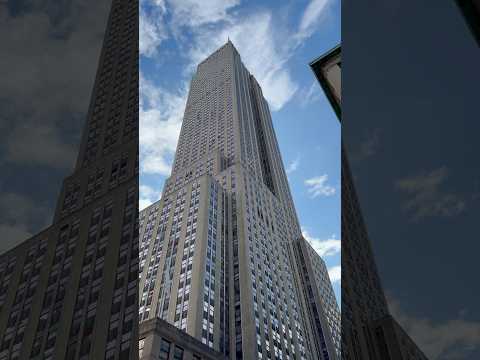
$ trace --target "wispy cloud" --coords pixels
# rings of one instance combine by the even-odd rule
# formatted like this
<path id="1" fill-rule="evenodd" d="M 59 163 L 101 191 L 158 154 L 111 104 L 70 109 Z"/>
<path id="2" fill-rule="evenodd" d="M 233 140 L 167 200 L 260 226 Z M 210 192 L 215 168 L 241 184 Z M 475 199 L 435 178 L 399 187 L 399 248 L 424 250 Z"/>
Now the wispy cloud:
<path id="1" fill-rule="evenodd" d="M 325 11 L 329 2 L 328 0 L 312 0 L 307 6 L 303 13 L 296 37 L 300 41 L 311 36 L 316 29 L 322 17 L 325 13 Z"/>
<path id="2" fill-rule="evenodd" d="M 186 86 L 173 93 L 159 87 L 143 77 L 142 72 L 140 75 L 140 134 L 139 138 L 140 146 L 140 167 L 142 172 L 166 175 L 170 175 L 173 157 L 180 131 L 187 94 Z"/>
<path id="3" fill-rule="evenodd" d="M 298 89 L 298 83 L 293 80 L 288 66 L 288 62 L 299 43 L 311 36 L 318 26 L 324 6 L 313 0 L 306 8 L 301 20 L 299 29 L 290 30 L 274 16 L 273 12 L 263 9 L 252 13 L 242 14 L 232 11 L 240 4 L 239 0 L 222 1 L 218 0 L 212 0 L 199 3 L 192 0 L 171 1 L 173 17 L 172 25 L 178 35 L 178 28 L 187 27 L 193 36 L 193 40 L 189 38 L 190 72 L 201 61 L 230 38 L 239 51 L 246 66 L 258 80 L 262 88 L 263 92 L 273 111 L 279 110 L 289 102 Z M 176 38 L 183 39 L 180 33 Z"/>
<path id="4" fill-rule="evenodd" d="M 304 88 L 298 92 L 298 98 L 300 102 L 300 107 L 305 107 L 310 104 L 320 99 L 321 95 L 321 91 L 319 88 L 318 82 L 315 80 L 313 80 L 310 86 Z"/>
<path id="5" fill-rule="evenodd" d="M 180 51 L 188 57 L 187 63 L 184 67 L 182 85 L 181 89 L 173 90 L 158 85 L 140 76 L 140 163 L 142 172 L 169 175 L 180 130 L 187 93 L 187 85 L 197 64 L 202 61 L 230 38 L 241 54 L 242 60 L 261 85 L 264 95 L 273 111 L 279 110 L 291 100 L 299 86 L 293 79 L 287 64 L 299 42 L 298 29 L 291 30 L 275 17 L 273 11 L 256 8 L 248 13 L 235 11 L 241 0 L 208 0 L 200 2 L 193 0 L 141 0 L 140 39 L 140 52 L 142 56 L 154 58 L 159 55 L 161 44 L 171 35 L 175 40 Z M 308 38 L 319 23 L 318 18 L 322 14 L 314 0 L 307 7 L 301 21 L 302 40 Z M 306 10 L 314 12 L 308 15 Z"/>
<path id="6" fill-rule="evenodd" d="M 288 164 L 286 170 L 285 170 L 287 174 L 289 174 L 294 172 L 297 170 L 300 163 L 300 158 L 298 155 L 295 159 Z"/>
<path id="7" fill-rule="evenodd" d="M 342 266 L 338 265 L 328 269 L 328 272 L 330 280 L 333 283 L 342 281 L 341 280 L 341 267 Z"/>
<path id="8" fill-rule="evenodd" d="M 166 25 L 164 21 L 164 16 L 166 11 L 164 2 L 158 2 L 157 6 L 150 7 L 149 11 L 146 11 L 143 5 L 147 4 L 149 1 L 141 1 L 139 23 L 139 54 L 148 57 L 152 57 L 157 54 L 159 46 L 161 45 L 162 41 L 166 40 L 168 36 Z"/>
<path id="9" fill-rule="evenodd" d="M 205 0 L 201 1 L 195 0 L 177 0 L 173 1 L 169 0 L 167 2 L 172 11 L 172 26 L 177 27 L 187 26 L 188 27 L 197 27 L 203 25 L 215 23 L 223 21 L 228 21 L 231 17 L 228 11 L 240 4 L 240 0 Z"/>
<path id="10" fill-rule="evenodd" d="M 460 196 L 454 193 L 450 193 L 443 190 L 443 186 L 449 175 L 449 171 L 445 166 L 432 171 L 409 177 L 399 180 L 395 183 L 395 187 L 399 190 L 407 194 L 408 198 L 403 206 L 411 215 L 413 220 L 419 220 L 426 217 L 439 216 L 445 217 L 457 215 L 465 210 L 466 206 L 465 200 Z"/>
<path id="11" fill-rule="evenodd" d="M 336 238 L 336 236 L 334 235 L 327 239 L 323 239 L 317 238 L 313 236 L 304 228 L 302 228 L 302 234 L 306 241 L 307 240 L 317 253 L 322 257 L 331 256 L 340 253 L 341 249 L 341 240 Z"/>
<path id="12" fill-rule="evenodd" d="M 242 17 L 232 18 L 230 22 L 216 28 L 203 28 L 195 30 L 196 34 L 194 44 L 190 52 L 190 58 L 193 66 L 203 60 L 216 49 L 226 42 L 229 37 L 238 50 L 246 66 L 258 81 L 262 88 L 265 97 L 274 111 L 281 109 L 294 95 L 298 87 L 297 83 L 293 80 L 287 65 L 289 54 L 283 49 L 282 45 L 276 37 L 276 27 L 273 21 L 272 13 L 267 10 Z"/>
<path id="13" fill-rule="evenodd" d="M 461 315 L 453 319 L 440 322 L 433 321 L 429 318 L 412 316 L 404 312 L 397 300 L 387 297 L 390 311 L 395 319 L 409 335 L 429 359 L 436 360 L 459 359 L 464 359 L 469 358 L 470 352 L 480 347 L 480 323 L 463 319 Z"/>
<path id="14" fill-rule="evenodd" d="M 139 188 L 139 209 L 142 210 L 144 209 L 161 198 L 161 191 L 156 190 L 153 188 L 149 186 L 145 185 L 140 185 Z"/>
<path id="15" fill-rule="evenodd" d="M 319 196 L 331 196 L 336 193 L 336 189 L 328 184 L 327 185 L 328 177 L 327 173 L 322 175 L 308 179 L 304 182 L 308 189 L 307 190 L 311 197 L 315 198 Z"/>

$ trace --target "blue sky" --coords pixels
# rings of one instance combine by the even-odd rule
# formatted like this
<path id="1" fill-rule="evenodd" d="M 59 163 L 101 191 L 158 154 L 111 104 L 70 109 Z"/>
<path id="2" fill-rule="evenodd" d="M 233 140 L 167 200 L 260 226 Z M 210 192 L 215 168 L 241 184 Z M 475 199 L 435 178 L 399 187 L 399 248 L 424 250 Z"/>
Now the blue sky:
<path id="1" fill-rule="evenodd" d="M 296 1 L 186 0 L 141 0 L 140 37 L 140 209 L 158 200 L 165 180 L 169 175 L 179 133 L 190 80 L 196 65 L 230 38 L 238 50 L 246 67 L 257 78 L 269 103 L 273 121 L 295 204 L 304 234 L 327 264 L 337 298 L 340 299 L 340 125 L 308 65 L 314 59 L 340 42 L 340 2 L 331 0 Z"/>

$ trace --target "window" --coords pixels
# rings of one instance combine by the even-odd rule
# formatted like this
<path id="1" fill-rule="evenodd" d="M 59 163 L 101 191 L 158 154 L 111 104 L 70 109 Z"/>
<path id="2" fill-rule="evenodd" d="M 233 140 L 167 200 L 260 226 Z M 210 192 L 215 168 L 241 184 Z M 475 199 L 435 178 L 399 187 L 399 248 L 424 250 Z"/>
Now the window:
<path id="1" fill-rule="evenodd" d="M 162 338 L 161 343 L 159 357 L 159 359 L 164 360 L 169 360 L 170 350 L 171 343 L 168 341 Z"/>
<path id="2" fill-rule="evenodd" d="M 139 358 L 141 359 L 143 354 L 143 350 L 145 343 L 145 339 L 141 339 L 140 341 L 139 339 Z"/>
<path id="3" fill-rule="evenodd" d="M 173 359 L 176 360 L 183 360 L 183 358 L 184 350 L 181 348 L 177 346 L 175 346 L 174 356 Z"/>

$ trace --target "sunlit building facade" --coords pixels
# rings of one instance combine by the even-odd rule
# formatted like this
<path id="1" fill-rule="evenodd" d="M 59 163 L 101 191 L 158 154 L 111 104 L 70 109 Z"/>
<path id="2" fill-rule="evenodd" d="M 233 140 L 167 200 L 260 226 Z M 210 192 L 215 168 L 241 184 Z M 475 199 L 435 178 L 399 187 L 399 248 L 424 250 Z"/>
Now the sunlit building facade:
<path id="1" fill-rule="evenodd" d="M 301 266 L 295 261 L 294 242 L 301 234 L 267 103 L 257 82 L 244 66 L 234 45 L 229 41 L 199 64 L 191 84 L 171 176 L 166 180 L 161 199 L 140 213 L 140 272 L 139 315 L 141 321 L 148 321 L 157 317 L 169 323 L 230 359 L 336 359 L 337 352 L 319 353 L 314 345 L 316 334 L 308 317 L 307 299 L 302 291 Z M 327 324 L 323 324 L 326 336 L 330 331 Z"/>

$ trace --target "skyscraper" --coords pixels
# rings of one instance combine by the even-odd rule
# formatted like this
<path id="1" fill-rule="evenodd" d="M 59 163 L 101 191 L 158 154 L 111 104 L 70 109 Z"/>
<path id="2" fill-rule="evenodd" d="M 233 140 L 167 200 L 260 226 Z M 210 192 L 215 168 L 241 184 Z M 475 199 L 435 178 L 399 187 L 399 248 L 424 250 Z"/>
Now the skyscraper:
<path id="1" fill-rule="evenodd" d="M 257 82 L 244 66 L 234 45 L 229 41 L 199 64 L 191 83 L 171 176 L 166 180 L 161 199 L 140 213 L 140 273 L 139 313 L 141 322 L 160 317 L 230 359 L 337 359 L 330 331 L 338 328 L 339 316 L 329 318 L 337 325 L 329 327 L 325 318 L 319 319 L 324 336 L 328 339 L 328 349 L 318 341 L 315 321 L 310 321 L 309 299 L 303 288 L 303 263 L 296 261 L 295 244 L 301 234 L 267 103 Z M 320 284 L 312 280 L 316 294 L 323 295 Z M 309 256 L 306 263 L 312 271 L 312 262 Z"/>
<path id="2" fill-rule="evenodd" d="M 65 179 L 57 204 L 54 220 L 50 227 L 0 257 L 0 359 L 133 359 L 138 357 L 137 339 L 138 321 L 138 224 L 137 220 L 138 208 L 138 0 L 113 0 L 80 149 L 73 174 Z"/>

